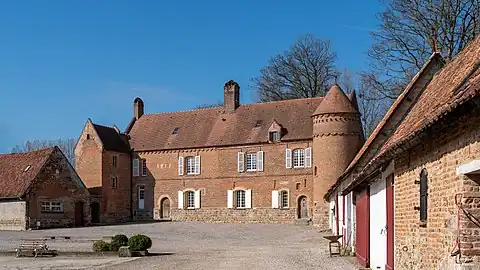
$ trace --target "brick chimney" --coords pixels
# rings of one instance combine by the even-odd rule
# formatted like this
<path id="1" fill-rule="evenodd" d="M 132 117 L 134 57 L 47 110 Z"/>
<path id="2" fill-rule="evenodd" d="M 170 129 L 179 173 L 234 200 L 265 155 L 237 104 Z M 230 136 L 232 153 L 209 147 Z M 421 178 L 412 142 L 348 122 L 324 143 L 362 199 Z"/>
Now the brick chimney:
<path id="1" fill-rule="evenodd" d="M 139 119 L 144 113 L 144 104 L 142 100 L 138 96 L 134 101 L 134 115 L 135 119 Z"/>
<path id="2" fill-rule="evenodd" d="M 236 109 L 240 104 L 240 87 L 238 83 L 232 80 L 229 81 L 224 84 L 224 108 L 226 113 L 234 113 Z"/>

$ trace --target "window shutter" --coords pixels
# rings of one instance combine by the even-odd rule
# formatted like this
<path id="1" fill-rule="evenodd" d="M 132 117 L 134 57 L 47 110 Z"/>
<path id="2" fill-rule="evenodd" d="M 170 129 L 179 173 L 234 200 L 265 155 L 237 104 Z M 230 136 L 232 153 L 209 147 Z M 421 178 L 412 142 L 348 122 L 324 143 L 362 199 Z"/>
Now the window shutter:
<path id="1" fill-rule="evenodd" d="M 195 174 L 198 174 L 196 175 L 200 174 L 200 156 L 195 156 Z"/>
<path id="2" fill-rule="evenodd" d="M 139 159 L 134 159 L 133 162 L 133 176 L 139 176 Z"/>
<path id="3" fill-rule="evenodd" d="M 251 189 L 249 189 L 245 191 L 245 207 L 248 208 L 252 208 L 252 196 Z"/>
<path id="4" fill-rule="evenodd" d="M 184 173 L 184 159 L 181 155 L 178 160 L 178 173 L 179 175 L 183 175 Z"/>
<path id="5" fill-rule="evenodd" d="M 312 163 L 311 148 L 306 148 L 305 151 L 305 167 L 306 167 L 310 168 Z"/>
<path id="6" fill-rule="evenodd" d="M 258 153 L 257 151 L 257 171 L 263 171 L 263 163 L 264 165 L 263 161 L 264 153 L 263 151 L 259 151 Z"/>
<path id="7" fill-rule="evenodd" d="M 238 172 L 244 172 L 244 153 L 242 152 L 238 152 L 237 161 Z"/>
<path id="8" fill-rule="evenodd" d="M 277 190 L 273 190 L 272 193 L 272 208 L 279 208 L 279 191 Z"/>
<path id="9" fill-rule="evenodd" d="M 233 208 L 233 190 L 228 190 L 227 193 L 227 208 Z"/>
<path id="10" fill-rule="evenodd" d="M 178 191 L 178 209 L 183 209 L 183 201 L 184 203 L 183 195 L 183 191 Z"/>
<path id="11" fill-rule="evenodd" d="M 195 209 L 199 209 L 201 206 L 200 207 L 201 198 L 201 194 L 200 190 L 196 190 L 195 192 L 194 199 L 194 205 Z"/>
<path id="12" fill-rule="evenodd" d="M 286 168 L 292 168 L 292 150 L 290 149 L 286 149 L 285 154 Z"/>

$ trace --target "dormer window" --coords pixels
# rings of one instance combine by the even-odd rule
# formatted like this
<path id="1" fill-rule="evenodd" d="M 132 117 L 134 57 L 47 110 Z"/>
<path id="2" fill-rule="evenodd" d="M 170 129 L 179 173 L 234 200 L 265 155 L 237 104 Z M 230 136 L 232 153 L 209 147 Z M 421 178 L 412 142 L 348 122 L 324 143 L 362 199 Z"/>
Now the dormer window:
<path id="1" fill-rule="evenodd" d="M 257 120 L 256 125 L 255 123 L 255 127 L 260 127 L 262 123 L 262 120 Z"/>
<path id="2" fill-rule="evenodd" d="M 278 131 L 272 131 L 274 132 L 269 132 L 269 140 L 272 142 L 279 142 L 280 140 L 280 132 Z"/>

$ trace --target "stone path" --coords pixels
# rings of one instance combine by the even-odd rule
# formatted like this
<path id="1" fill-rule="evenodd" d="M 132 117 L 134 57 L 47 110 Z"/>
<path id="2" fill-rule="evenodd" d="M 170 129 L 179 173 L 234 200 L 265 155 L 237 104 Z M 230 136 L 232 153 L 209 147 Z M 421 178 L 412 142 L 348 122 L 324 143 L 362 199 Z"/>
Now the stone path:
<path id="1" fill-rule="evenodd" d="M 307 226 L 266 224 L 210 224 L 191 222 L 168 222 L 164 223 L 136 224 L 132 225 L 94 227 L 74 229 L 62 229 L 20 232 L 0 232 L 0 250 L 6 250 L 14 248 L 19 239 L 46 236 L 72 236 L 71 240 L 60 240 L 50 241 L 49 246 L 54 249 L 69 251 L 91 251 L 91 240 L 120 233 L 125 234 L 129 237 L 136 233 L 143 233 L 151 237 L 153 241 L 153 245 L 150 251 L 159 255 L 135 259 L 128 259 L 112 257 L 86 258 L 65 257 L 32 259 L 20 259 L 9 257 L 0 257 L 0 265 L 6 267 L 1 269 L 183 269 L 300 269 L 304 270 L 313 269 L 356 269 L 346 258 L 337 257 L 329 258 L 327 248 L 327 242 L 315 228 Z"/>

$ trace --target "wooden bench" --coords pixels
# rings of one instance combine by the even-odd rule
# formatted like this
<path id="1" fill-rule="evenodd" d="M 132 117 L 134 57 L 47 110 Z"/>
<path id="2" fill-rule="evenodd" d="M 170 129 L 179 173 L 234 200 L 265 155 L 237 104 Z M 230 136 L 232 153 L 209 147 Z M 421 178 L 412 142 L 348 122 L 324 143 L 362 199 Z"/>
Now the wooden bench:
<path id="1" fill-rule="evenodd" d="M 16 250 L 16 257 L 20 257 L 23 251 L 24 252 L 28 252 L 35 256 L 34 257 L 46 255 L 52 255 L 52 256 L 56 255 L 56 251 L 54 250 L 48 250 L 48 247 L 46 243 L 46 239 L 24 239 L 19 245 L 19 246 Z"/>

